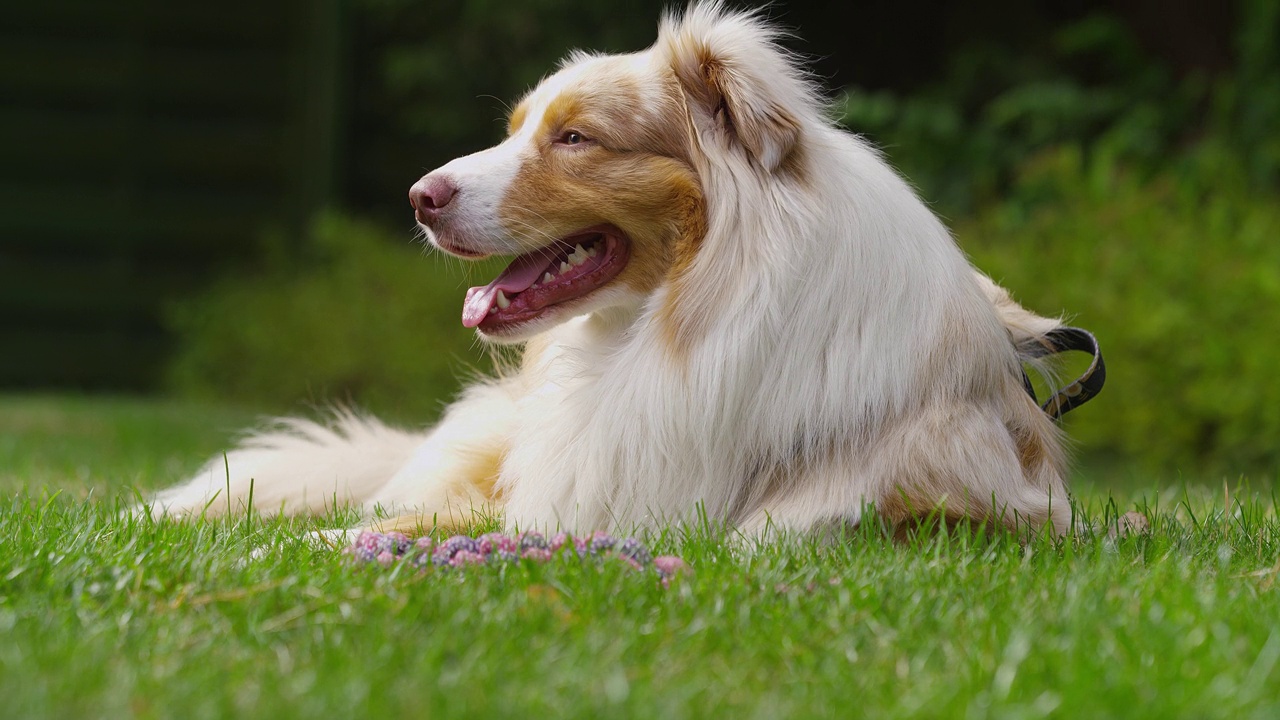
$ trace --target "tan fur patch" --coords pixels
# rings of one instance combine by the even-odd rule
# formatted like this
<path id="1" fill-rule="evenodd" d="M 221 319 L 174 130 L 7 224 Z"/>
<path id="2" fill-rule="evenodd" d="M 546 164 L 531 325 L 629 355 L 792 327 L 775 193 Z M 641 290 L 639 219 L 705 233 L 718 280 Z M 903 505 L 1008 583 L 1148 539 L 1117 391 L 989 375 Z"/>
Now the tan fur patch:
<path id="1" fill-rule="evenodd" d="M 690 99 L 707 113 L 757 161 L 769 172 L 791 173 L 798 179 L 803 179 L 804 158 L 795 156 L 800 145 L 801 122 L 783 107 L 755 94 L 742 73 L 705 43 L 697 43 L 693 49 L 692 63 L 677 63 L 673 69 Z"/>
<path id="2" fill-rule="evenodd" d="M 561 94 L 549 103 L 542 116 L 537 133 L 542 138 L 549 137 L 553 139 L 559 136 L 561 132 L 570 129 L 584 129 L 576 127 L 580 121 L 586 119 L 581 117 L 582 111 L 579 97 L 574 94 Z"/>
<path id="3" fill-rule="evenodd" d="M 689 317 L 681 299 L 687 294 L 686 288 L 690 273 L 707 231 L 704 203 L 699 195 L 696 202 L 691 202 L 685 212 L 686 219 L 685 230 L 674 245 L 673 259 L 668 275 L 670 287 L 659 316 L 668 346 L 677 357 L 682 356 L 696 337 L 701 323 Z"/>
<path id="4" fill-rule="evenodd" d="M 567 89 L 547 104 L 536 133 L 506 196 L 499 216 L 513 235 L 528 237 L 531 250 L 546 243 L 546 237 L 561 237 L 594 225 L 613 224 L 625 232 L 631 241 L 629 263 L 614 281 L 645 295 L 653 291 L 666 279 L 676 256 L 692 253 L 706 226 L 701 186 L 689 162 L 690 142 L 678 99 L 671 93 L 645 97 L 632 79 L 620 74 L 605 81 L 596 77 L 591 86 Z M 568 146 L 555 142 L 569 129 L 581 133 L 591 141 L 583 146 Z"/>
<path id="5" fill-rule="evenodd" d="M 1008 424 L 1008 429 L 1017 449 L 1019 462 L 1025 473 L 1030 474 L 1040 467 L 1047 459 L 1047 452 L 1040 438 L 1035 437 L 1026 427 L 1014 424 Z"/>
<path id="6" fill-rule="evenodd" d="M 376 521 L 371 526 L 379 532 L 397 531 L 413 537 L 435 530 L 449 532 L 463 530 L 479 520 L 496 516 L 502 501 L 501 493 L 495 490 L 499 474 L 506 455 L 506 447 L 494 446 L 481 452 L 459 453 L 466 460 L 453 474 L 448 485 L 446 506 L 418 513 L 405 514 Z"/>
<path id="7" fill-rule="evenodd" d="M 526 118 L 528 110 L 528 106 L 527 102 L 520 102 L 512 112 L 508 120 L 508 135 L 514 135 L 521 128 Z"/>
<path id="8" fill-rule="evenodd" d="M 811 179 L 808 170 L 808 159 L 806 155 L 804 144 L 797 142 L 790 151 L 783 158 L 775 173 L 789 178 L 802 188 L 809 187 Z"/>
<path id="9" fill-rule="evenodd" d="M 587 227 L 605 223 L 616 225 L 630 237 L 630 261 L 617 280 L 644 294 L 657 288 L 671 264 L 673 244 L 692 215 L 690 205 L 700 206 L 701 191 L 690 169 L 669 158 L 622 153 L 599 147 L 571 153 L 582 157 L 547 157 L 556 151 L 545 151 L 541 159 L 526 163 L 517 175 L 502 212 L 505 223 L 517 233 L 532 226 L 549 236 L 560 237 Z"/>

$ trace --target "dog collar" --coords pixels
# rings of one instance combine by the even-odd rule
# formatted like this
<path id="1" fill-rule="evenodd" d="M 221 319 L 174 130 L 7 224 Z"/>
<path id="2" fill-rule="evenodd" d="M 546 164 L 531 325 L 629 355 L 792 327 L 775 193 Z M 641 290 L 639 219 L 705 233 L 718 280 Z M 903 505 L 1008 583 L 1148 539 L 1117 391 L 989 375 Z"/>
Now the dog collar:
<path id="1" fill-rule="evenodd" d="M 1066 386 L 1054 392 L 1040 407 L 1056 420 L 1072 410 L 1086 403 L 1100 392 L 1105 382 L 1105 364 L 1096 337 L 1086 329 L 1065 326 L 1053 330 L 1040 337 L 1022 344 L 1019 349 L 1023 354 L 1033 358 L 1045 357 L 1067 351 L 1089 352 L 1094 357 L 1083 374 Z M 1032 399 L 1038 403 L 1031 381 L 1024 370 L 1023 375 L 1024 387 Z"/>

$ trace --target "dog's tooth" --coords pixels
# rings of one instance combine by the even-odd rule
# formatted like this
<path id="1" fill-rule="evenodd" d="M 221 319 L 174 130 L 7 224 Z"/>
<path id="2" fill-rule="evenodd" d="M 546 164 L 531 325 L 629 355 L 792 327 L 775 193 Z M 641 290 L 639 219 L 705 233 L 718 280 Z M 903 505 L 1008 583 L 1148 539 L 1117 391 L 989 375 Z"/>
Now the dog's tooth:
<path id="1" fill-rule="evenodd" d="M 507 309 L 510 305 L 510 301 L 505 295 L 502 290 L 499 290 L 497 294 L 497 306 L 502 309 Z"/>
<path id="2" fill-rule="evenodd" d="M 596 257 L 598 253 L 596 246 L 594 244 L 586 249 L 586 253 L 588 257 Z"/>
<path id="3" fill-rule="evenodd" d="M 495 306 L 491 306 L 488 311 L 488 314 L 493 314 L 497 312 L 498 308 Z"/>
<path id="4" fill-rule="evenodd" d="M 562 262 L 559 267 L 560 274 L 563 274 L 569 271 L 572 267 L 566 262 Z"/>
<path id="5" fill-rule="evenodd" d="M 568 258 L 571 264 L 575 266 L 581 265 L 586 260 L 587 256 L 586 252 L 582 246 L 578 244 Z"/>
<path id="6" fill-rule="evenodd" d="M 553 282 L 554 278 L 550 272 L 545 272 L 541 282 L 548 283 Z"/>

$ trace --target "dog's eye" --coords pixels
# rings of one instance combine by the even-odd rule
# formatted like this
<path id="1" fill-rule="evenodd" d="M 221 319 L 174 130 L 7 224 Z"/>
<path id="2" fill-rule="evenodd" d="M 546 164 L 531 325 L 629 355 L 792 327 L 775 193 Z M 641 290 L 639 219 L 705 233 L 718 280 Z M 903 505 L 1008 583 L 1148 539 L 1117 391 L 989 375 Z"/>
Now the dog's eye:
<path id="1" fill-rule="evenodd" d="M 587 142 L 587 138 L 579 132 L 575 131 L 567 131 L 562 134 L 558 141 L 560 144 L 569 145 L 578 145 Z"/>

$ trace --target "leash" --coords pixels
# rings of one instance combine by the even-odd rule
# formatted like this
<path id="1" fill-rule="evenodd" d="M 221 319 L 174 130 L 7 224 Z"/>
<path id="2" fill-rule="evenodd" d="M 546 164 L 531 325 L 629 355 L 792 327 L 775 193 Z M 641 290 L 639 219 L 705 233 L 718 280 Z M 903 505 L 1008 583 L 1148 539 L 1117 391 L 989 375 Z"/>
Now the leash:
<path id="1" fill-rule="evenodd" d="M 1068 412 L 1086 403 L 1101 391 L 1106 378 L 1105 365 L 1096 337 L 1087 330 L 1073 327 L 1059 327 L 1036 339 L 1023 343 L 1019 350 L 1028 357 L 1039 358 L 1068 351 L 1089 352 L 1094 358 L 1083 374 L 1068 385 L 1054 392 L 1040 407 L 1056 421 Z M 1023 375 L 1024 387 L 1034 402 L 1038 402 L 1030 379 L 1024 370 Z"/>

